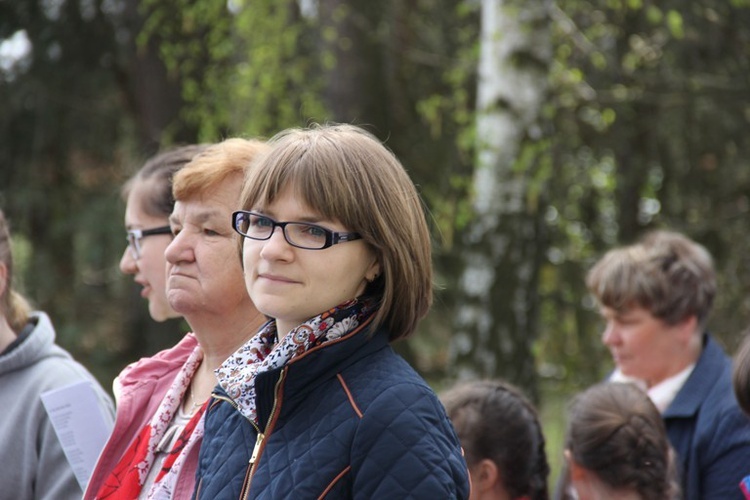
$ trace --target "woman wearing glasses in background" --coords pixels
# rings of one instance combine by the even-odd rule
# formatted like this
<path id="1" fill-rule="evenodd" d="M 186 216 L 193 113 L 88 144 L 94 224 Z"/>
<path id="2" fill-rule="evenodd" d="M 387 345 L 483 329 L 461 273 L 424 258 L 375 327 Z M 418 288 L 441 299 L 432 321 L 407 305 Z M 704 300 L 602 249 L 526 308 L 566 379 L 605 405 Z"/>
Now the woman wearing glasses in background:
<path id="1" fill-rule="evenodd" d="M 412 334 L 432 303 L 432 280 L 430 240 L 421 202 L 414 185 L 397 159 L 373 136 L 354 126 L 343 125 L 282 132 L 270 141 L 274 149 L 257 164 L 245 181 L 239 212 L 233 214 L 234 229 L 243 236 L 241 246 L 245 285 L 257 309 L 271 319 L 246 344 L 228 358 L 217 371 L 219 383 L 206 414 L 205 433 L 200 455 L 196 494 L 199 499 L 230 498 L 276 499 L 281 498 L 469 498 L 468 473 L 457 438 L 435 393 L 388 344 Z"/>
<path id="2" fill-rule="evenodd" d="M 169 218 L 175 203 L 172 191 L 172 180 L 175 173 L 187 164 L 199 153 L 206 149 L 206 145 L 189 145 L 169 150 L 150 159 L 123 187 L 122 194 L 126 202 L 125 222 L 128 243 L 120 261 L 120 269 L 123 274 L 133 275 L 135 282 L 141 286 L 141 296 L 148 300 L 149 313 L 155 321 L 160 322 L 180 316 L 170 306 L 166 297 L 166 263 L 164 252 L 171 239 L 171 230 L 169 224 Z"/>
<path id="3" fill-rule="evenodd" d="M 133 275 L 135 282 L 141 286 L 141 296 L 147 300 L 150 315 L 157 323 L 180 316 L 169 305 L 166 296 L 166 263 L 164 251 L 171 240 L 169 217 L 173 208 L 172 180 L 175 173 L 191 161 L 195 155 L 205 150 L 206 145 L 187 145 L 163 152 L 149 159 L 137 173 L 126 182 L 121 191 L 122 196 L 126 203 L 125 218 L 127 244 L 120 261 L 120 269 L 123 274 Z M 133 380 L 128 374 L 139 374 L 139 363 L 130 365 L 115 379 L 114 392 L 118 408 L 115 426 L 108 442 L 90 479 L 85 498 L 94 498 L 103 482 L 134 436 L 155 411 L 169 384 L 196 344 L 194 336 L 188 335 L 174 348 L 161 353 L 153 358 L 166 358 L 164 369 L 157 377 L 150 377 L 144 382 L 140 393 L 154 395 L 153 400 L 145 406 L 133 405 L 130 388 Z M 123 401 L 123 383 L 125 396 Z"/>
<path id="4" fill-rule="evenodd" d="M 230 139 L 216 145 L 187 147 L 171 151 L 152 160 L 126 185 L 127 200 L 126 219 L 129 243 L 120 264 L 123 273 L 134 275 L 135 281 L 143 286 L 142 295 L 148 299 L 151 316 L 158 321 L 183 315 L 193 329 L 176 346 L 128 366 L 116 380 L 115 388 L 118 404 L 115 428 L 100 458 L 85 495 L 86 499 L 188 499 L 193 493 L 195 471 L 202 433 L 204 403 L 216 381 L 212 370 L 248 338 L 241 328 L 256 328 L 263 320 L 252 306 L 242 282 L 240 266 L 225 266 L 227 256 L 234 257 L 236 247 L 229 217 L 236 205 L 245 171 L 266 146 L 258 141 Z M 202 275 L 193 272 L 191 282 L 200 286 L 193 296 L 211 318 L 200 322 L 193 309 L 185 308 L 185 297 L 172 306 L 166 292 L 175 279 L 167 273 L 176 269 L 175 262 L 166 262 L 165 253 L 176 245 L 181 250 L 177 263 L 183 277 L 189 268 L 212 271 Z M 202 218 L 196 223 L 183 221 L 181 215 L 186 207 L 199 211 Z M 227 268 L 227 276 L 214 271 Z M 212 289 L 213 293 L 202 295 L 204 289 Z M 172 233 L 184 233 L 173 238 Z"/>

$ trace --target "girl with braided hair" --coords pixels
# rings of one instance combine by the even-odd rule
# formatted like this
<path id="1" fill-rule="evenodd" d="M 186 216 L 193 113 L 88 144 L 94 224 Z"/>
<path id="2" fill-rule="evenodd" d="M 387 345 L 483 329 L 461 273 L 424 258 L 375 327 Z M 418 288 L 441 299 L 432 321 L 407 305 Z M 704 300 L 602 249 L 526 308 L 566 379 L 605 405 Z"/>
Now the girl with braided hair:
<path id="1" fill-rule="evenodd" d="M 613 499 L 658 500 L 681 498 L 676 480 L 672 452 L 661 415 L 646 393 L 630 383 L 604 383 L 592 387 L 575 397 L 570 410 L 565 455 L 567 465 L 570 497 L 582 500 Z"/>
<path id="2" fill-rule="evenodd" d="M 498 380 L 485 380 L 460 384 L 449 390 L 441 397 L 464 449 L 472 483 L 471 500 L 545 500 L 549 498 L 547 484 L 549 469 L 545 451 L 545 441 L 536 410 L 520 390 L 506 382 Z"/>

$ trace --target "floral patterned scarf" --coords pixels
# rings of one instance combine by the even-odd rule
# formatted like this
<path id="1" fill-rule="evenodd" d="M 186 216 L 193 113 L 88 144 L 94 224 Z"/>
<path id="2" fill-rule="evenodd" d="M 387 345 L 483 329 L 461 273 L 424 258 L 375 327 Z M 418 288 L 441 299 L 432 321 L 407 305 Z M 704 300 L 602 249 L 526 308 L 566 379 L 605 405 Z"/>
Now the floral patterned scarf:
<path id="1" fill-rule="evenodd" d="M 289 332 L 274 349 L 274 343 L 277 335 L 276 322 L 272 320 L 262 327 L 260 331 L 221 365 L 215 372 L 220 385 L 238 405 L 241 412 L 245 417 L 259 425 L 255 403 L 255 379 L 258 374 L 284 366 L 295 357 L 325 342 L 340 338 L 354 330 L 376 311 L 376 300 L 360 298 L 351 300 L 310 319 Z"/>
<path id="2" fill-rule="evenodd" d="M 184 397 L 194 374 L 203 358 L 203 351 L 197 345 L 178 373 L 149 424 L 143 427 L 97 493 L 96 499 L 119 500 L 131 500 L 139 498 L 144 483 L 154 463 L 157 448 L 164 437 Z M 166 457 L 152 487 L 149 491 L 147 499 L 168 499 L 172 497 L 179 469 L 191 448 L 203 435 L 203 416 L 207 405 L 205 403 L 190 419 Z"/>

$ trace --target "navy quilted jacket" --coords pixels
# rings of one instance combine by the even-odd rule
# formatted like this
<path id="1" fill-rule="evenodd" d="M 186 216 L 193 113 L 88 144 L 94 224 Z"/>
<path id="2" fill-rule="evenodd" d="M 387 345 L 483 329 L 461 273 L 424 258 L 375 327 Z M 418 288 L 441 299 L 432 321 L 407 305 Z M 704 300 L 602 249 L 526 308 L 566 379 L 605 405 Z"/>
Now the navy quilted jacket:
<path id="1" fill-rule="evenodd" d="M 294 359 L 284 368 L 259 374 L 256 380 L 256 404 L 262 433 L 236 409 L 236 404 L 218 387 L 206 415 L 205 434 L 200 452 L 195 496 L 199 499 L 283 499 L 350 498 L 367 499 L 392 498 L 438 499 L 469 498 L 468 473 L 458 440 L 441 404 L 432 390 L 410 366 L 388 346 L 388 332 L 380 331 L 370 339 L 366 328 L 336 341 L 330 341 Z"/>

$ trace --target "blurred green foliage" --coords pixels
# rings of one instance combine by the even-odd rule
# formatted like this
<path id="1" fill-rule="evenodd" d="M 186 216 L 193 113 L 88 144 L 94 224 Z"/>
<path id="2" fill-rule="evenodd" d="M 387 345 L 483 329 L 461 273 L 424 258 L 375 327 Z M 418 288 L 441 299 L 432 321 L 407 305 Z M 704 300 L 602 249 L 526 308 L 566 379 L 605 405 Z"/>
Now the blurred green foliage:
<path id="1" fill-rule="evenodd" d="M 153 324 L 130 279 L 121 277 L 116 265 L 124 247 L 120 185 L 153 152 L 174 143 L 216 141 L 231 136 L 268 136 L 285 127 L 343 120 L 368 126 L 399 156 L 419 187 L 430 213 L 434 234 L 438 292 L 434 309 L 415 338 L 396 347 L 437 385 L 445 384 L 465 233 L 473 218 L 471 184 L 476 158 L 476 99 L 480 17 L 478 2 L 425 0 L 229 0 L 151 0 L 70 2 L 0 1 L 0 205 L 11 218 L 26 293 L 52 316 L 62 342 L 107 385 L 126 363 L 172 344 L 187 327 L 184 323 Z M 596 308 L 583 287 L 586 270 L 610 246 L 631 241 L 647 227 L 672 227 L 705 244 L 715 257 L 721 290 L 710 325 L 731 352 L 750 318 L 750 240 L 747 229 L 750 206 L 750 2 L 739 0 L 560 0 L 542 3 L 549 11 L 553 56 L 548 75 L 549 95 L 538 124 L 539 135 L 526 135 L 514 167 L 529 181 L 524 203 L 536 208 L 546 241 L 538 271 L 538 331 L 531 351 L 546 394 L 568 394 L 602 377 L 612 365 L 600 344 Z M 546 416 L 557 414 L 560 401 L 541 401 Z M 9 43 L 18 36 L 27 38 L 27 53 L 23 43 Z"/>

